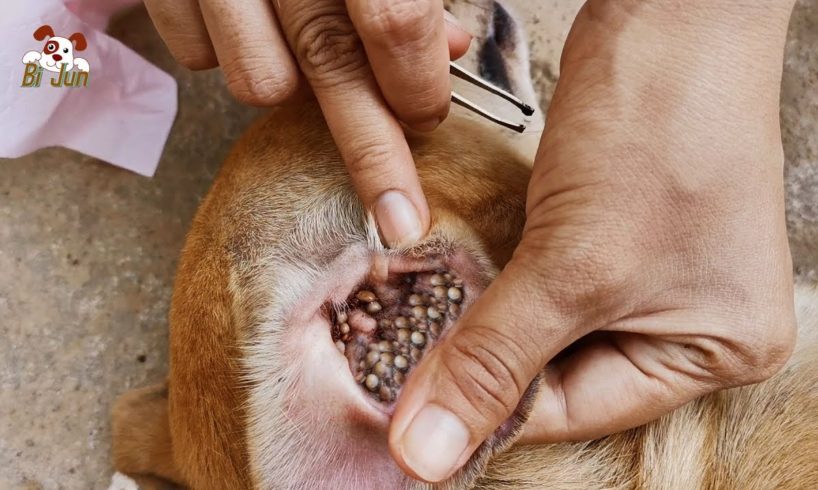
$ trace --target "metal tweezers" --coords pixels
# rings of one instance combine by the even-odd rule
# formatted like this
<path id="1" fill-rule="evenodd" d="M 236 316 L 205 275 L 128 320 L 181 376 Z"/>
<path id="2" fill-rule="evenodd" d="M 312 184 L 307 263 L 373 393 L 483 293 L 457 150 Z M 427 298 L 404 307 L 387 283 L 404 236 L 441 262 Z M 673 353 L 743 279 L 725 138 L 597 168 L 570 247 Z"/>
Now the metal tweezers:
<path id="1" fill-rule="evenodd" d="M 453 62 L 450 62 L 450 73 L 455 76 L 508 101 L 517 107 L 526 116 L 531 116 L 534 112 L 533 108 L 512 94 L 498 87 L 470 72 Z M 455 92 L 451 93 L 451 101 L 455 104 L 459 105 L 497 124 L 522 134 L 526 127 L 524 123 L 515 123 L 502 118 L 482 108 Z"/>

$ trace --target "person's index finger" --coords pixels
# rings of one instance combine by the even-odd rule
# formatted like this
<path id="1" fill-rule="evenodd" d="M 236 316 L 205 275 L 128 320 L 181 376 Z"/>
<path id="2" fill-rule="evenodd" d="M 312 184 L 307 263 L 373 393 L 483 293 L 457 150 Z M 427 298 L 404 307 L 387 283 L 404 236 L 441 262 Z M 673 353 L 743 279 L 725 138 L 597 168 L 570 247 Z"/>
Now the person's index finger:
<path id="1" fill-rule="evenodd" d="M 429 211 L 403 130 L 381 95 L 356 32 L 342 3 L 326 0 L 300 2 L 283 2 L 278 6 L 281 23 L 306 79 L 313 89 L 334 140 L 347 167 L 354 186 L 366 209 L 373 213 L 384 241 L 391 247 L 408 245 L 423 237 L 429 225 Z"/>
<path id="2" fill-rule="evenodd" d="M 378 84 L 387 102 L 400 120 L 417 129 L 423 130 L 434 129 L 448 114 L 451 89 L 448 66 L 450 60 L 447 30 L 445 26 L 443 3 L 439 0 L 396 1 L 392 0 L 347 0 L 350 17 L 362 40 Z"/>
<path id="3" fill-rule="evenodd" d="M 350 174 L 354 186 L 365 207 L 373 212 L 383 239 L 391 247 L 409 245 L 421 239 L 428 228 L 429 214 L 427 205 L 403 130 L 378 94 L 374 80 L 370 77 L 348 91 L 324 90 L 316 89 L 316 96 L 324 114 L 333 137 Z"/>

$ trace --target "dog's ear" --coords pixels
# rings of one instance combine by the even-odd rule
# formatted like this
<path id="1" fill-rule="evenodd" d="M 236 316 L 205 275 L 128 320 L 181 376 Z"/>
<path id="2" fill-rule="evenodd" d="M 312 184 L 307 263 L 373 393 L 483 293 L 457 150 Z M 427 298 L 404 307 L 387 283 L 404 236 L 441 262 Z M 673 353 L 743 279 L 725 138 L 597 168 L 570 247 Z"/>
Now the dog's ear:
<path id="1" fill-rule="evenodd" d="M 47 38 L 54 37 L 55 33 L 50 25 L 43 25 L 36 30 L 33 35 L 36 40 L 41 41 Z"/>
<path id="2" fill-rule="evenodd" d="M 71 35 L 68 39 L 74 44 L 75 50 L 80 51 L 85 50 L 87 46 L 87 42 L 85 36 L 81 33 L 78 32 Z"/>

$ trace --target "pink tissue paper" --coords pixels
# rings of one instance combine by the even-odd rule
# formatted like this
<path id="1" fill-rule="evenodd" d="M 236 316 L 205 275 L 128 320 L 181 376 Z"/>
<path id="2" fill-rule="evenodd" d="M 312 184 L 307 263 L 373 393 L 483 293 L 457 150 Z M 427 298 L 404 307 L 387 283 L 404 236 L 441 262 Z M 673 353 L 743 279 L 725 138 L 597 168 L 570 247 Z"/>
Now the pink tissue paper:
<path id="1" fill-rule="evenodd" d="M 4 32 L 4 42 L 0 44 L 0 157 L 15 158 L 44 147 L 61 146 L 72 149 L 146 176 L 154 175 L 177 110 L 177 87 L 174 79 L 104 32 L 110 16 L 121 9 L 139 2 L 134 0 L 8 0 L 0 3 L 0 32 Z"/>

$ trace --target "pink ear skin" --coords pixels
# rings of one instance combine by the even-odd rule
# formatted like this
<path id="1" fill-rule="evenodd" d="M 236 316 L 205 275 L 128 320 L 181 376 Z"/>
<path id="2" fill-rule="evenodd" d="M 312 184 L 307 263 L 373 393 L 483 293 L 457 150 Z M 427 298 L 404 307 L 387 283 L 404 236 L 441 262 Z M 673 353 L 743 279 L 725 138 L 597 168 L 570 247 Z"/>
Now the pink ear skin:
<path id="1" fill-rule="evenodd" d="M 74 45 L 76 51 L 81 51 L 85 50 L 87 46 L 87 42 L 85 36 L 81 33 L 74 33 L 68 38 Z"/>
<path id="2" fill-rule="evenodd" d="M 48 37 L 54 37 L 55 33 L 50 25 L 43 25 L 36 30 L 33 35 L 37 41 L 41 41 Z"/>

